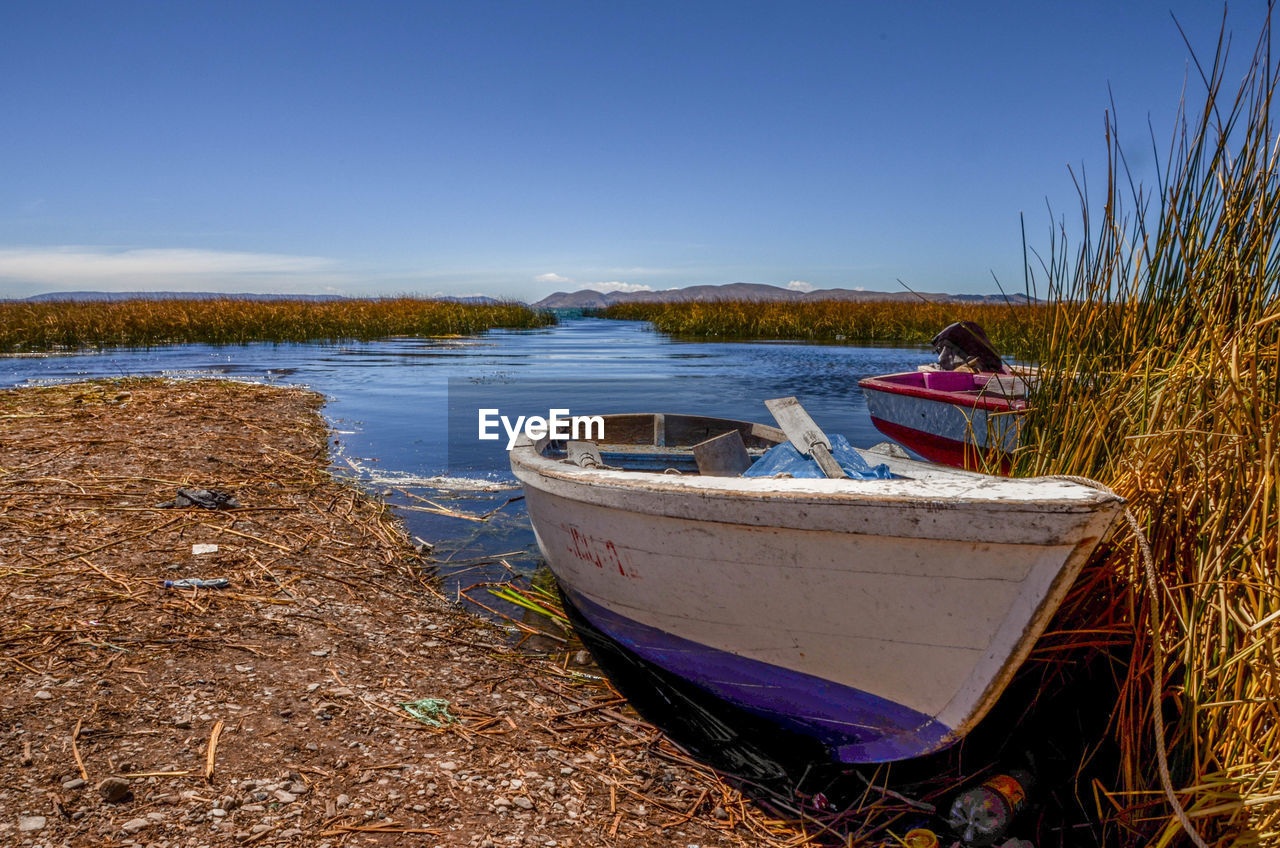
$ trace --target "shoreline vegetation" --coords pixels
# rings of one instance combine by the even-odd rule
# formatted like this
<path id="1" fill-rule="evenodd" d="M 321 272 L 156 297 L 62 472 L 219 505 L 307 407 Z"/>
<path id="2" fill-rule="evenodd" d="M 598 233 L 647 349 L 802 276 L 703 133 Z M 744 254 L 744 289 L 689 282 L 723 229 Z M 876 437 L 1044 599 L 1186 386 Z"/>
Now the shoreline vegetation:
<path id="1" fill-rule="evenodd" d="M 1096 776 L 1077 785 L 1079 798 L 1092 798 L 1107 844 L 1178 844 L 1185 838 L 1213 845 L 1278 843 L 1280 832 L 1280 575 L 1277 552 L 1280 518 L 1280 141 L 1271 117 L 1279 66 L 1271 60 L 1269 16 L 1241 82 L 1228 81 L 1225 36 L 1207 63 L 1192 55 L 1191 77 L 1154 186 L 1146 186 L 1129 170 L 1114 113 L 1106 119 L 1107 172 L 1100 196 L 1091 197 L 1081 176 L 1081 243 L 1069 247 L 1064 227 L 1028 277 L 1049 291 L 1039 330 L 1041 371 L 1014 460 L 1014 475 L 1080 474 L 1103 482 L 1127 499 L 1151 544 L 1158 588 L 1152 592 L 1140 558 L 1140 542 L 1125 529 L 1111 540 L 1110 553 L 1086 568 L 1037 649 L 1045 678 L 1044 698 L 1065 663 L 1101 663 L 1117 683 L 1108 736 L 1087 742 L 1080 767 Z M 1150 138 L 1138 146 L 1158 150 Z"/>
<path id="2" fill-rule="evenodd" d="M 867 343 L 927 344 L 946 324 L 967 319 L 981 324 L 997 348 L 1010 357 L 1027 358 L 1038 353 L 1036 339 L 1046 306 L 1021 304 L 973 304 L 885 301 L 857 302 L 833 300 L 809 302 L 728 300 L 663 303 L 621 303 L 597 310 L 583 311 L 588 317 L 647 321 L 659 332 L 686 340 L 727 341 L 752 340 L 792 340 L 854 344 Z"/>
<path id="3" fill-rule="evenodd" d="M 473 304 L 408 297 L 322 301 L 295 299 L 254 300 L 230 298 L 97 301 L 0 301 L 0 354 L 113 347 L 136 348 L 185 343 L 227 345 L 266 342 L 287 343 L 365 341 L 398 336 L 444 337 L 476 334 L 491 329 L 535 329 L 555 324 L 555 315 L 517 303 Z"/>

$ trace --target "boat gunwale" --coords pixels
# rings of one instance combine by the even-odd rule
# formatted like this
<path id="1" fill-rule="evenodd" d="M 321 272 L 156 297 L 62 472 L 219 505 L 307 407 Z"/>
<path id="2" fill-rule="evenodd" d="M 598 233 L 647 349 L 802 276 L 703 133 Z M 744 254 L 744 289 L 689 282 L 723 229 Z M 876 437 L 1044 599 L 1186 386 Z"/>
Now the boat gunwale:
<path id="1" fill-rule="evenodd" d="M 1093 512 L 1107 504 L 1124 503 L 1119 496 L 1069 481 L 1044 477 L 1014 478 L 987 475 L 856 449 L 867 461 L 886 464 L 893 472 L 907 475 L 887 480 L 754 477 L 714 477 L 576 466 L 541 453 L 544 442 L 536 443 L 522 435 L 509 454 L 513 472 L 523 467 L 544 476 L 579 485 L 653 494 L 666 494 L 802 504 L 861 504 L 890 506 L 915 506 L 933 510 L 977 506 L 999 507 L 1003 512 Z M 739 426 L 745 422 L 698 416 L 704 420 Z M 1046 498 L 1044 486 L 1053 485 L 1054 493 Z"/>
<path id="2" fill-rule="evenodd" d="M 1020 414 L 1027 409 L 1027 402 L 1022 398 L 1012 399 L 998 393 L 987 393 L 983 390 L 968 390 L 960 391 L 925 388 L 892 381 L 888 378 L 915 374 L 919 372 L 899 372 L 897 373 L 863 378 L 858 381 L 858 385 L 864 392 L 868 390 L 917 398 L 991 413 Z"/>

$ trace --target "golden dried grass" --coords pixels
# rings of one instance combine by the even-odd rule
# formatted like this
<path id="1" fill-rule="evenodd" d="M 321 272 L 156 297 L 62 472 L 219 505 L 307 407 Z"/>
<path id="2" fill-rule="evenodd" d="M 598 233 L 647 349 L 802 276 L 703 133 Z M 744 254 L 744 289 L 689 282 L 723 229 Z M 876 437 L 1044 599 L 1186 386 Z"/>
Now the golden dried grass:
<path id="1" fill-rule="evenodd" d="M 324 301 L 294 299 L 258 300 L 231 297 L 207 299 L 133 299 L 118 301 L 0 301 L 0 352 L 21 352 L 92 347 L 145 347 L 177 343 L 243 344 L 251 342 L 331 342 L 343 340 L 371 340 L 396 336 L 444 336 L 473 334 L 494 328 L 536 328 L 556 323 L 551 313 L 533 310 L 522 304 L 472 304 L 405 297 L 381 299 L 351 299 Z"/>
<path id="2" fill-rule="evenodd" d="M 1195 64 L 1204 102 L 1182 105 L 1179 126 L 1153 192 L 1134 183 L 1108 115 L 1108 170 L 1101 215 L 1090 219 L 1091 200 L 1082 186 L 1083 244 L 1070 253 L 1061 229 L 1039 271 L 1050 292 L 1043 318 L 1042 375 L 1014 462 L 1018 474 L 1081 474 L 1103 481 L 1129 500 L 1151 542 L 1163 593 L 1155 607 L 1144 585 L 1134 540 L 1120 539 L 1110 558 L 1095 564 L 1059 614 L 1055 637 L 1094 650 L 1109 651 L 1118 669 L 1119 693 L 1109 730 L 1120 754 L 1111 779 L 1094 787 L 1099 816 L 1116 843 L 1176 844 L 1183 829 L 1165 801 L 1158 778 L 1152 687 L 1158 688 L 1174 785 L 1196 828 L 1210 844 L 1275 844 L 1280 837 L 1280 580 L 1276 538 L 1280 525 L 1280 254 L 1280 146 L 1271 119 L 1276 67 L 1269 54 L 1269 20 L 1245 78 L 1235 92 L 1226 88 L 1225 39 L 1208 65 Z M 1153 608 L 1166 661 L 1156 670 L 1151 636 Z"/>
<path id="3" fill-rule="evenodd" d="M 820 301 L 704 301 L 669 303 L 626 303 L 614 305 L 594 313 L 603 318 L 650 321 L 659 332 L 691 338 L 798 340 L 857 343 L 927 344 L 940 328 L 953 321 L 972 320 L 982 325 L 998 348 L 1014 356 L 1026 356 L 1035 352 L 1036 331 L 1041 323 L 1042 306 L 1021 304 L 968 304 L 948 302 L 846 301 L 828 300 Z"/>

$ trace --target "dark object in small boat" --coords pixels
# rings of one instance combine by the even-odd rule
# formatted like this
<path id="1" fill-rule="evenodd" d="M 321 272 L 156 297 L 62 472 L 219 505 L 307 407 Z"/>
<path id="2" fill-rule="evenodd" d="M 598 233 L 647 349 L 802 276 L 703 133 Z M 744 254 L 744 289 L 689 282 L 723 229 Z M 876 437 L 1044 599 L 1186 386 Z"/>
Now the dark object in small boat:
<path id="1" fill-rule="evenodd" d="M 156 508 L 184 508 L 195 507 L 212 510 L 231 509 L 239 509 L 241 505 L 235 497 L 225 492 L 205 489 L 191 489 L 179 488 L 174 500 L 158 504 Z"/>
<path id="2" fill-rule="evenodd" d="M 751 467 L 752 462 L 739 431 L 730 431 L 694 445 L 692 449 L 698 468 L 699 474 L 703 476 L 720 476 L 735 477 L 741 475 Z"/>
<path id="3" fill-rule="evenodd" d="M 1004 372 L 1008 368 L 979 324 L 971 321 L 962 321 L 949 324 L 933 338 L 931 343 L 939 356 L 938 364 L 941 369 L 949 371 L 965 366 L 981 372 Z"/>

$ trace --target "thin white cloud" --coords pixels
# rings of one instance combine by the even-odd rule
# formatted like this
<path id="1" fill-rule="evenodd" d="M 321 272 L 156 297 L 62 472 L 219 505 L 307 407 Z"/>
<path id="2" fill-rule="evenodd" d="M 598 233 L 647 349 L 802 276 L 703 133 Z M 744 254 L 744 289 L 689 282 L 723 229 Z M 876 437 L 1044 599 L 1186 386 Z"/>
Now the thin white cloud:
<path id="1" fill-rule="evenodd" d="M 534 277 L 535 282 L 546 284 L 549 283 L 565 283 L 570 282 L 570 278 L 562 276 L 554 272 L 543 273 Z"/>
<path id="2" fill-rule="evenodd" d="M 813 284 L 802 281 L 794 280 L 789 282 L 786 288 L 789 290 L 800 292 L 809 292 L 815 290 L 816 287 Z"/>
<path id="3" fill-rule="evenodd" d="M 651 291 L 653 290 L 650 286 L 642 284 L 633 284 L 622 282 L 612 281 L 608 282 L 591 283 L 584 285 L 585 289 L 602 293 L 615 292 L 632 292 Z"/>
<path id="4" fill-rule="evenodd" d="M 635 266 L 626 268 L 618 267 L 599 269 L 598 273 L 605 273 L 620 276 L 669 276 L 675 274 L 684 274 L 688 271 L 677 268 L 665 268 L 655 267 Z"/>
<path id="5" fill-rule="evenodd" d="M 335 272 L 336 262 L 322 257 L 191 249 L 133 249 L 115 250 L 97 247 L 56 247 L 52 248 L 0 248 L 0 280 L 58 287 L 69 286 L 110 288 L 125 282 L 138 288 L 160 282 L 172 283 L 179 289 L 185 283 L 225 280 L 228 284 L 249 277 L 310 276 Z"/>

